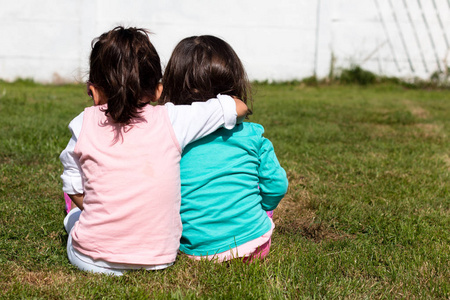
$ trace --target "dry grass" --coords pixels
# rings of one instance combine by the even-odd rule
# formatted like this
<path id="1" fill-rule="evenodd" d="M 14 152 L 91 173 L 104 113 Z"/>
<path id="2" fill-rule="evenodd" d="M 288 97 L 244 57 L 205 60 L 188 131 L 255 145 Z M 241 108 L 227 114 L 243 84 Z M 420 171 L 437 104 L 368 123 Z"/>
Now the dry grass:
<path id="1" fill-rule="evenodd" d="M 311 208 L 311 198 L 314 197 L 306 188 L 308 184 L 308 179 L 294 171 L 288 171 L 289 187 L 288 192 L 277 208 L 274 213 L 274 221 L 277 227 L 277 232 L 282 233 L 299 233 L 303 236 L 316 242 L 320 242 L 323 240 L 337 240 L 351 237 L 348 234 L 340 233 L 322 221 L 318 221 L 317 219 L 315 210 Z"/>
<path id="2" fill-rule="evenodd" d="M 429 111 L 425 109 L 420 106 L 409 100 L 403 100 L 402 102 L 407 108 L 411 113 L 411 114 L 417 118 L 422 119 L 427 119 L 431 116 L 430 115 Z"/>

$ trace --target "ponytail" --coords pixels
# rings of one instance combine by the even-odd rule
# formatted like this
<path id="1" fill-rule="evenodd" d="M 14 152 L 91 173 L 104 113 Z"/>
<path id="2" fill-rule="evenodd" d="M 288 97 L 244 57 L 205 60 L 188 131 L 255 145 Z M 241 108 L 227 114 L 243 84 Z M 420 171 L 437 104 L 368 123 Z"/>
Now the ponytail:
<path id="1" fill-rule="evenodd" d="M 148 30 L 137 28 L 126 28 L 119 26 L 112 30 L 103 34 L 92 42 L 92 50 L 90 58 L 90 66 L 89 81 L 93 83 L 103 94 L 107 100 L 107 107 L 104 111 L 114 122 L 124 124 L 129 124 L 133 118 L 138 118 L 142 108 L 149 103 L 145 100 L 156 101 L 156 97 L 155 93 L 162 75 L 160 60 L 159 56 L 148 38 Z"/>

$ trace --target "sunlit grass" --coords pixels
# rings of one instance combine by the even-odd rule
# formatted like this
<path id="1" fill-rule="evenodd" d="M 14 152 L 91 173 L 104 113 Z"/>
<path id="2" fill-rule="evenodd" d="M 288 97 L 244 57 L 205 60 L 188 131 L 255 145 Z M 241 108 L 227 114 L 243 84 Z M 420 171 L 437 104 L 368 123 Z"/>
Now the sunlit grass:
<path id="1" fill-rule="evenodd" d="M 299 84 L 257 85 L 253 114 L 250 120 L 262 124 L 266 131 L 265 135 L 273 142 L 278 158 L 288 174 L 290 185 L 288 193 L 275 212 L 276 227 L 270 255 L 265 261 L 249 265 L 236 261 L 226 264 L 194 262 L 181 255 L 173 267 L 157 272 L 135 271 L 120 278 L 84 273 L 71 266 L 67 260 L 65 245 L 68 236 L 63 229 L 64 207 L 59 176 L 62 170 L 58 157 L 70 137 L 67 125 L 90 102 L 81 85 L 44 86 L 28 82 L 0 83 L 0 297 L 5 298 L 174 298 L 178 299 L 217 298 L 277 299 L 284 298 L 388 298 L 447 299 L 450 295 L 450 216 L 450 157 L 450 93 L 446 90 L 410 90 L 397 85 L 305 87 Z"/>

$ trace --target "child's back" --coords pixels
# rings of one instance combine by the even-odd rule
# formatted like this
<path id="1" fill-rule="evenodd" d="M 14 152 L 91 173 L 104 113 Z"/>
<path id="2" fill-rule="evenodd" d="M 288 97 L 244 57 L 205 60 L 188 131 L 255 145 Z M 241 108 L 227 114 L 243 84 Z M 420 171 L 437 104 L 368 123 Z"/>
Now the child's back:
<path id="1" fill-rule="evenodd" d="M 102 110 L 105 106 L 91 106 L 84 111 L 82 129 L 74 152 L 78 157 L 85 180 L 84 212 L 80 215 L 80 220 L 74 227 L 73 242 L 78 251 L 94 259 L 100 259 L 116 263 L 139 264 L 158 264 L 174 262 L 181 231 L 181 221 L 177 209 L 180 197 L 179 159 L 180 149 L 174 137 L 166 110 L 161 106 L 154 107 L 147 105 L 141 113 L 142 122 L 133 123 L 132 128 L 124 129 L 118 124 L 110 123 Z"/>
<path id="2" fill-rule="evenodd" d="M 180 250 L 190 255 L 205 256 L 223 252 L 251 241 L 267 233 L 273 226 L 265 211 L 273 210 L 286 193 L 286 174 L 277 161 L 271 142 L 262 136 L 264 130 L 261 125 L 246 122 L 236 126 L 233 130 L 228 131 L 220 129 L 208 136 L 187 146 L 183 153 L 181 162 L 182 194 L 181 214 L 184 222 Z"/>
<path id="3" fill-rule="evenodd" d="M 197 259 L 204 257 L 221 261 L 244 256 L 263 256 L 257 248 L 265 248 L 264 256 L 270 247 L 270 239 L 274 225 L 266 212 L 274 209 L 286 192 L 288 184 L 285 171 L 280 166 L 274 152 L 272 144 L 262 136 L 264 130 L 262 126 L 254 123 L 242 123 L 230 131 L 218 130 L 209 136 L 199 140 L 185 148 L 180 165 L 182 190 L 181 215 L 183 226 L 180 250 Z M 245 101 L 249 98 L 249 84 L 242 64 L 233 49 L 221 39 L 211 36 L 200 36 L 183 39 L 176 47 L 169 61 L 163 79 L 164 89 L 161 101 L 179 104 L 188 104 L 206 100 L 211 95 L 220 93 L 236 96 Z"/>

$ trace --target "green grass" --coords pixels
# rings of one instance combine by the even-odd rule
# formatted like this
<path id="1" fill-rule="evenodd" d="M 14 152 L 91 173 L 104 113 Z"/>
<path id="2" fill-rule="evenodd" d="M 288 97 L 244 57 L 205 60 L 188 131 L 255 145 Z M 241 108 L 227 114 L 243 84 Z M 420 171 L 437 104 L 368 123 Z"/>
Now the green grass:
<path id="1" fill-rule="evenodd" d="M 257 85 L 252 120 L 265 126 L 267 136 L 273 143 L 280 161 L 288 174 L 290 185 L 288 193 L 275 212 L 276 227 L 270 255 L 265 261 L 247 265 L 237 261 L 226 264 L 194 262 L 181 255 L 173 267 L 157 272 L 134 271 L 120 278 L 84 273 L 71 266 L 67 260 L 65 246 L 67 235 L 63 229 L 64 207 L 59 176 L 62 170 L 58 157 L 70 137 L 67 125 L 90 101 L 84 94 L 84 87 L 79 85 L 45 86 L 28 82 L 0 83 L 0 298 L 87 299 L 93 298 L 256 299 L 310 298 L 391 299 L 448 299 L 450 295 L 450 141 L 450 94 L 448 90 L 432 90 L 408 89 L 395 85 L 305 87 L 300 84 Z"/>

